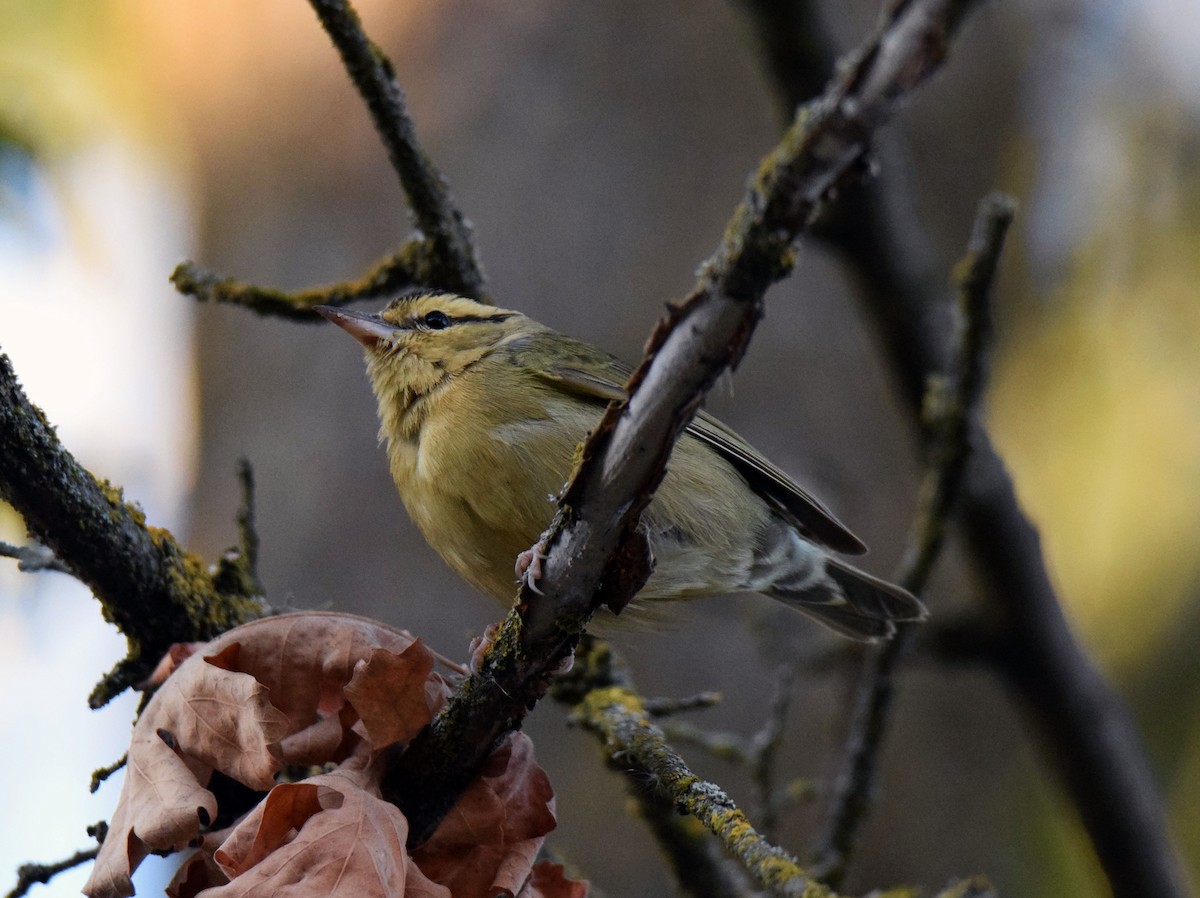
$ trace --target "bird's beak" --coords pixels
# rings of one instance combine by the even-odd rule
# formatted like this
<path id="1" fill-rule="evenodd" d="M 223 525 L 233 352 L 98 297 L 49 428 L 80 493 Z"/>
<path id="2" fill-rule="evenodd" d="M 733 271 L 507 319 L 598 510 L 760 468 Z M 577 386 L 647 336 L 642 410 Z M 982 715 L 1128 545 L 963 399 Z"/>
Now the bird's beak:
<path id="1" fill-rule="evenodd" d="M 381 343 L 391 344 L 395 329 L 378 315 L 373 313 L 366 313 L 327 306 L 315 306 L 314 310 L 328 320 L 342 328 L 367 348 L 372 349 L 378 348 Z"/>

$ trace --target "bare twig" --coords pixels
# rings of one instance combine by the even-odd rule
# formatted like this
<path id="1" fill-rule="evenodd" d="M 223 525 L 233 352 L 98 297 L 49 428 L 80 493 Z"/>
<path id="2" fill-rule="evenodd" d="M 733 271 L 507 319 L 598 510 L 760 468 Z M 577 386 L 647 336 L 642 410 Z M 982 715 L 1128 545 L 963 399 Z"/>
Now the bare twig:
<path id="1" fill-rule="evenodd" d="M 32 535 L 45 544 L 98 598 L 106 618 L 115 623 L 130 641 L 130 654 L 95 690 L 89 701 L 96 707 L 147 675 L 172 641 L 205 640 L 259 614 L 259 606 L 247 597 L 218 591 L 200 559 L 181 549 L 167 531 L 147 527 L 141 510 L 125 502 L 120 490 L 91 476 L 62 446 L 40 410 L 30 403 L 17 381 L 7 356 L 0 355 L 0 497 L 9 502 L 23 517 Z"/>
<path id="2" fill-rule="evenodd" d="M 765 159 L 713 257 L 703 267 L 699 282 L 683 303 L 674 305 L 651 337 L 647 355 L 628 385 L 629 400 L 610 407 L 580 453 L 580 462 L 545 541 L 549 551 L 540 582 L 541 596 L 525 590 L 519 608 L 504 621 L 478 675 L 468 678 L 427 729 L 415 738 L 385 784 L 385 793 L 406 811 L 414 843 L 425 839 L 500 736 L 515 726 L 546 691 L 552 672 L 562 664 L 595 609 L 602 603 L 619 610 L 645 581 L 650 569 L 648 549 L 636 523 L 660 479 L 672 445 L 715 380 L 739 361 L 757 321 L 766 288 L 790 272 L 795 260 L 793 244 L 833 190 L 860 173 L 872 134 L 944 60 L 950 40 L 974 0 L 912 0 L 894 8 L 875 35 L 852 56 L 821 99 L 800 112 L 782 141 Z"/>
<path id="3" fill-rule="evenodd" d="M 125 767 L 128 759 L 128 751 L 116 761 L 109 765 L 97 769 L 92 773 L 89 786 L 89 792 L 94 793 L 99 789 L 100 785 L 118 771 Z"/>
<path id="4" fill-rule="evenodd" d="M 98 846 L 90 849 L 82 850 L 63 860 L 47 864 L 22 864 L 17 871 L 17 884 L 4 898 L 19 898 L 27 893 L 33 885 L 47 883 L 56 875 L 95 859 L 99 850 Z"/>
<path id="5" fill-rule="evenodd" d="M 316 305 L 341 305 L 360 300 L 387 296 L 413 286 L 434 283 L 431 262 L 433 246 L 427 238 L 415 238 L 405 243 L 395 253 L 379 262 L 362 277 L 356 280 L 292 293 L 243 283 L 206 271 L 191 261 L 180 263 L 169 278 L 179 292 L 203 302 L 215 302 L 243 306 L 261 315 L 279 317 L 306 323 L 322 321 L 312 310 Z"/>
<path id="6" fill-rule="evenodd" d="M 407 196 L 417 227 L 432 243 L 427 284 L 483 300 L 484 279 L 476 258 L 469 225 L 452 202 L 444 179 L 419 146 L 392 64 L 379 48 L 366 37 L 359 19 L 348 0 L 309 0 L 312 6 L 339 53 L 350 77 L 367 105 L 378 133 Z"/>
<path id="7" fill-rule="evenodd" d="M 258 574 L 257 566 L 259 542 L 255 526 L 254 485 L 253 470 L 248 459 L 242 458 L 238 464 L 238 476 L 242 492 L 242 500 L 237 513 L 237 522 L 239 538 L 238 545 L 226 550 L 219 561 L 213 577 L 214 584 L 223 592 L 249 596 L 262 597 L 265 591 Z M 264 603 L 264 612 L 269 611 Z"/>
<path id="8" fill-rule="evenodd" d="M 720 692 L 703 692 L 692 696 L 677 699 L 671 698 L 648 698 L 643 701 L 644 709 L 649 716 L 656 718 L 672 716 L 685 712 L 707 709 L 717 705 L 723 700 Z"/>
<path id="9" fill-rule="evenodd" d="M 18 560 L 18 570 L 31 573 L 35 572 L 50 571 L 71 574 L 71 569 L 63 562 L 47 547 L 38 543 L 32 543 L 22 546 L 18 546 L 0 541 L 0 556 L 12 558 Z"/>
<path id="10" fill-rule="evenodd" d="M 240 550 L 243 557 L 249 577 L 258 585 L 258 564 L 259 538 L 256 527 L 255 512 L 255 485 L 253 468 L 248 458 L 240 458 L 238 465 L 238 474 L 242 489 L 242 501 L 237 514 Z M 258 592 L 262 592 L 260 584 Z"/>
<path id="11" fill-rule="evenodd" d="M 922 593 L 940 551 L 952 507 L 960 488 L 969 452 L 969 423 L 977 409 L 983 389 L 991 287 L 1007 230 L 1016 209 L 1011 199 L 995 193 L 981 202 L 966 257 L 959 266 L 959 299 L 962 323 L 950 383 L 938 378 L 931 381 L 927 409 L 927 449 L 930 464 L 923 485 L 919 511 L 898 581 L 913 593 Z M 908 650 L 913 628 L 903 626 L 892 641 L 868 652 L 849 736 L 818 853 L 817 868 L 825 881 L 840 885 L 862 824 L 873 800 L 877 763 L 894 694 L 894 672 Z"/>

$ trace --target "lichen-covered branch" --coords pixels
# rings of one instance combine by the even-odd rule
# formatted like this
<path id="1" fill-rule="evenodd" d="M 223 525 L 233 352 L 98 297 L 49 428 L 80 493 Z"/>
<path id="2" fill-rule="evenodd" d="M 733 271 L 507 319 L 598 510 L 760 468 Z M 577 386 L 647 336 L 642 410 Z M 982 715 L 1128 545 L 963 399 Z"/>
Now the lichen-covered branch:
<path id="1" fill-rule="evenodd" d="M 668 796 L 679 812 L 692 815 L 713 833 L 731 855 L 739 860 L 748 872 L 774 895 L 833 898 L 834 893 L 814 880 L 790 854 L 766 841 L 754 828 L 728 795 L 713 783 L 702 780 L 691 772 L 682 758 L 667 744 L 662 730 L 651 722 L 636 692 L 616 686 L 591 691 L 573 711 L 573 720 L 601 736 L 613 765 L 622 770 L 632 770 Z"/>
<path id="2" fill-rule="evenodd" d="M 603 602 L 618 611 L 644 582 L 650 571 L 649 553 L 636 524 L 662 475 L 671 447 L 716 379 L 739 362 L 760 314 L 765 289 L 792 270 L 795 243 L 833 190 L 861 172 L 873 133 L 944 60 L 953 34 L 974 0 L 912 0 L 892 8 L 879 30 L 852 56 L 823 96 L 800 113 L 780 144 L 764 159 L 717 252 L 703 267 L 698 284 L 682 303 L 673 305 L 652 336 L 646 358 L 629 383 L 629 401 L 610 408 L 580 453 L 579 464 L 545 540 L 549 550 L 538 593 L 525 589 L 518 610 L 504 621 L 481 670 L 464 684 L 430 726 L 412 742 L 385 786 L 409 817 L 414 842 L 427 836 L 500 735 L 515 726 L 546 691 L 551 674 L 567 657 L 591 615 Z"/>
<path id="3" fill-rule="evenodd" d="M 59 442 L 52 426 L 23 393 L 6 355 L 0 355 L 0 496 L 21 514 L 31 534 L 52 551 L 71 573 L 91 588 L 100 602 L 105 618 L 117 625 L 130 641 L 130 655 L 94 692 L 90 701 L 96 707 L 147 675 L 172 642 L 209 639 L 227 629 L 261 614 L 259 603 L 250 596 L 220 592 L 200 559 L 182 549 L 168 531 L 147 526 L 141 510 L 126 502 L 120 490 L 91 476 Z"/>
<path id="4" fill-rule="evenodd" d="M 1007 231 L 1016 207 L 1010 198 L 995 193 L 981 202 L 966 256 L 956 271 L 961 322 L 951 377 L 931 379 L 926 407 L 926 449 L 930 464 L 922 486 L 919 510 L 898 581 L 915 594 L 922 594 L 941 548 L 954 502 L 960 489 L 969 453 L 969 423 L 976 414 L 983 392 L 986 348 L 989 334 L 991 288 Z M 840 884 L 875 792 L 876 770 L 894 694 L 894 673 L 909 648 L 913 629 L 902 626 L 893 640 L 868 652 L 851 726 L 817 856 L 817 867 L 823 880 L 835 885 Z"/>
<path id="5" fill-rule="evenodd" d="M 242 306 L 261 315 L 277 317 L 308 323 L 323 321 L 311 310 L 318 305 L 343 305 L 354 301 L 390 295 L 410 287 L 433 283 L 432 243 L 428 239 L 416 238 L 405 243 L 396 252 L 379 262 L 360 279 L 296 292 L 289 292 L 247 284 L 205 270 L 190 261 L 179 264 L 169 278 L 179 292 L 203 302 L 213 302 Z"/>
<path id="6" fill-rule="evenodd" d="M 682 740 L 701 747 L 716 757 L 742 766 L 746 771 L 757 793 L 756 815 L 765 838 L 773 838 L 780 813 L 786 805 L 811 795 L 811 785 L 806 781 L 796 781 L 784 789 L 777 789 L 774 780 L 774 760 L 782 741 L 796 673 L 793 666 L 783 666 L 777 675 L 775 688 L 763 726 L 749 738 L 729 733 L 713 732 L 685 724 L 669 724 L 665 730 L 672 740 Z M 654 716 L 649 702 L 643 702 L 643 708 L 650 716 Z"/>
<path id="7" fill-rule="evenodd" d="M 407 196 L 417 228 L 431 243 L 428 277 L 422 283 L 482 300 L 484 279 L 476 258 L 469 225 L 452 201 L 444 179 L 420 147 L 391 63 L 379 48 L 367 38 L 357 14 L 347 0 L 310 0 L 311 5 L 336 48 L 350 77 L 367 105 L 378 133 Z"/>
<path id="8" fill-rule="evenodd" d="M 624 774 L 628 793 L 640 817 L 653 835 L 681 890 L 695 898 L 744 898 L 751 892 L 745 871 L 725 853 L 720 845 L 696 818 L 678 813 L 674 802 L 657 786 L 653 776 L 627 765 L 618 764 L 610 756 L 610 763 Z M 594 691 L 616 688 L 632 691 L 634 687 L 632 677 L 623 661 L 607 642 L 585 634 L 578 646 L 575 663 L 570 672 L 556 678 L 552 693 L 555 699 L 577 709 Z M 641 700 L 642 712 L 653 718 L 652 706 L 681 710 L 696 707 L 691 701 Z"/>

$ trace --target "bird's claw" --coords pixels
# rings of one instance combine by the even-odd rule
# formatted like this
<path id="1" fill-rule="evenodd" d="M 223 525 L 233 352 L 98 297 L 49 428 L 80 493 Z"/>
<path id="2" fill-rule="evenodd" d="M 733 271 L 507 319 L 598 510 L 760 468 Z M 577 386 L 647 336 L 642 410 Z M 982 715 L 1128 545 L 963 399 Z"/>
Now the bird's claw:
<path id="1" fill-rule="evenodd" d="M 468 668 L 471 674 L 478 674 L 482 668 L 485 655 L 491 646 L 500 627 L 499 623 L 493 623 L 488 625 L 483 634 L 472 639 L 469 645 L 469 657 Z"/>
<path id="2" fill-rule="evenodd" d="M 539 542 L 532 548 L 521 552 L 516 558 L 515 571 L 518 581 L 523 582 L 530 590 L 539 595 L 543 595 L 542 590 L 535 584 L 542 576 L 542 564 L 548 557 L 543 544 Z"/>

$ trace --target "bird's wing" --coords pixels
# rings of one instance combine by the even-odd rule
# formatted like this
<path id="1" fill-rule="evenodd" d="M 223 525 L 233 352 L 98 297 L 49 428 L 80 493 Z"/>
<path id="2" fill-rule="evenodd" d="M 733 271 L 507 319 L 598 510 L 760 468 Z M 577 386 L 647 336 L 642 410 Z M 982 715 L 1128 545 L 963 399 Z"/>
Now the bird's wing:
<path id="1" fill-rule="evenodd" d="M 722 422 L 704 412 L 700 412 L 687 429 L 693 437 L 707 444 L 733 465 L 757 493 L 791 518 L 801 534 L 826 547 L 845 554 L 861 554 L 867 551 L 865 544 L 837 519 L 831 511 Z"/>
<path id="2" fill-rule="evenodd" d="M 793 522 L 803 535 L 835 551 L 848 554 L 863 554 L 867 547 L 817 499 L 802 488 L 736 433 L 707 413 L 700 412 L 687 428 L 687 433 L 705 444 L 734 466 L 756 492 Z M 535 366 L 538 375 L 559 389 L 604 404 L 626 396 L 623 386 L 632 371 L 619 360 L 589 345 L 570 341 L 572 345 L 567 357 L 547 365 Z"/>

